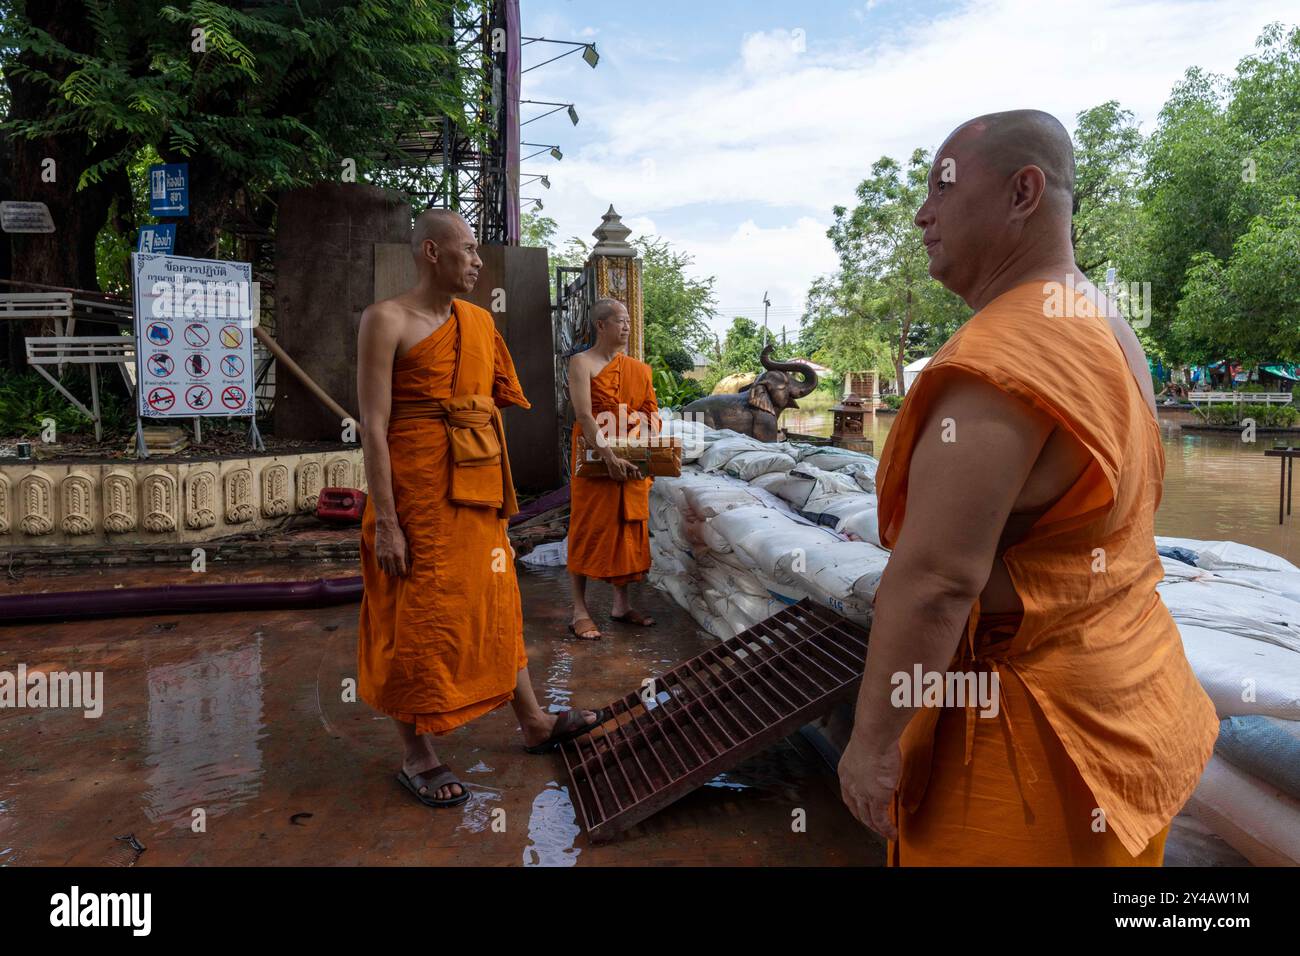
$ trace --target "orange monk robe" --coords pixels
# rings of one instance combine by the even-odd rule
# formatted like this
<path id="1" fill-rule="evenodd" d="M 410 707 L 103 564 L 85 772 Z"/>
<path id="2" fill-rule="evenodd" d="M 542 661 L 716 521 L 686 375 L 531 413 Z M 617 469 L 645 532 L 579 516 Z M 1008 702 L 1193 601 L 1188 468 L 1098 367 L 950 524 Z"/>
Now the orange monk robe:
<path id="1" fill-rule="evenodd" d="M 1187 663 L 1176 624 L 1154 588 L 1164 574 L 1154 545 L 1154 521 L 1165 465 L 1159 430 L 1110 326 L 1087 299 L 1038 281 L 1017 286 L 988 304 L 940 349 L 910 390 L 887 440 L 877 476 L 881 541 L 892 549 L 905 523 L 909 462 L 917 441 L 940 438 L 919 434 L 934 400 L 955 376 L 974 375 L 1047 415 L 1084 445 L 1092 459 L 1082 476 L 1003 558 L 1024 608 L 1023 617 L 981 614 L 976 600 L 952 670 L 997 673 L 1001 685 L 998 716 L 979 717 L 975 708 L 924 708 L 912 719 L 901 738 L 902 772 L 895 802 L 899 839 L 891 848 L 892 862 L 903 865 L 1159 865 L 1170 821 L 1192 793 L 1212 752 L 1218 729 L 1215 710 Z"/>
<path id="2" fill-rule="evenodd" d="M 408 543 L 410 566 L 406 577 L 390 577 L 379 567 L 375 554 L 375 513 L 369 500 L 362 521 L 361 555 L 364 590 L 359 622 L 358 687 L 360 697 L 377 710 L 416 726 L 416 733 L 445 733 L 511 700 L 518 671 L 526 666 L 520 596 L 504 514 L 514 505 L 513 489 L 503 486 L 502 466 L 483 466 L 454 478 L 449 421 L 426 417 L 403 417 L 403 411 L 453 396 L 484 396 L 483 405 L 530 407 L 520 388 L 510 356 L 487 311 L 455 299 L 450 319 L 393 363 L 392 414 L 387 437 L 397 518 Z M 484 504 L 462 505 L 450 500 L 455 491 L 479 496 Z"/>
<path id="3" fill-rule="evenodd" d="M 582 424 L 575 423 L 572 438 L 571 485 L 571 508 L 568 541 L 568 569 L 574 573 L 623 585 L 642 579 L 651 565 L 648 530 L 650 478 L 619 481 L 607 478 L 577 477 L 577 450 Z M 599 428 L 606 421 L 613 423 L 606 433 L 616 441 L 620 413 L 628 423 L 628 437 L 646 440 L 657 425 L 658 406 L 652 383 L 652 369 L 646 364 L 619 352 L 609 364 L 591 379 L 591 407 Z"/>

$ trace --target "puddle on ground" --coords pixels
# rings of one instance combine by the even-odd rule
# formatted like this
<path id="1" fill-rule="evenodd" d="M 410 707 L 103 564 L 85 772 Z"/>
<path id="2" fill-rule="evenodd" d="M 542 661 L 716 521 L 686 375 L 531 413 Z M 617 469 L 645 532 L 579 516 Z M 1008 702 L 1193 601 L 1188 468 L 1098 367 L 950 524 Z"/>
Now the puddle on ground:
<path id="1" fill-rule="evenodd" d="M 580 851 L 574 844 L 581 832 L 567 788 L 552 780 L 534 799 L 529 821 L 529 837 L 531 842 L 523 851 L 523 866 L 567 867 L 575 865 Z"/>
<path id="2" fill-rule="evenodd" d="M 256 799 L 264 771 L 260 741 L 267 735 L 263 721 L 262 642 L 260 638 L 242 647 L 210 652 L 200 650 L 195 660 L 150 667 L 147 676 L 149 698 L 144 762 L 148 769 L 145 813 L 152 821 L 189 828 L 195 808 L 202 808 L 209 820 Z"/>

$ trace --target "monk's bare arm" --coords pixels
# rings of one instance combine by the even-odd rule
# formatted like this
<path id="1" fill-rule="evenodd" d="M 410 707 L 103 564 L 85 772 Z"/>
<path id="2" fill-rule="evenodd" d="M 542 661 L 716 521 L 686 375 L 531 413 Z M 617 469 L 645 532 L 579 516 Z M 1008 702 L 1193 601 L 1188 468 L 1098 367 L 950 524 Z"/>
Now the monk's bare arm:
<path id="1" fill-rule="evenodd" d="M 375 303 L 362 313 L 358 337 L 358 394 L 362 424 L 362 443 L 369 494 L 375 513 L 377 528 L 397 526 L 397 519 L 392 484 L 392 475 L 387 433 L 391 408 L 392 371 L 401 329 L 397 316 L 387 315 L 383 303 Z"/>
<path id="2" fill-rule="evenodd" d="M 595 448 L 610 470 L 610 477 L 622 477 L 622 469 L 613 463 L 618 461 L 609 447 L 598 440 L 599 429 L 592 410 L 591 399 L 591 375 L 588 365 L 577 355 L 570 357 L 569 370 L 569 389 L 576 420 L 580 423 L 589 448 Z"/>
<path id="3" fill-rule="evenodd" d="M 954 375 L 918 435 L 911 463 L 904 525 L 879 586 L 864 679 L 858 701 L 854 734 L 864 745 L 878 751 L 895 745 L 915 709 L 891 706 L 892 674 L 910 673 L 918 662 L 924 672 L 946 670 L 956 650 L 973 604 L 989 579 L 999 539 L 1018 495 L 1054 426 L 1050 419 L 974 376 Z"/>

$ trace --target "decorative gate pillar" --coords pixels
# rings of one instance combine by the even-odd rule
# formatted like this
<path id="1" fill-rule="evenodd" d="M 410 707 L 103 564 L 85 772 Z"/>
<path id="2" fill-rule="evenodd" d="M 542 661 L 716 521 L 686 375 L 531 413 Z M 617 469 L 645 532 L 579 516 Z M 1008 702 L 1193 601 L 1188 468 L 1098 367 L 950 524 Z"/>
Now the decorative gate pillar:
<path id="1" fill-rule="evenodd" d="M 606 297 L 617 299 L 626 306 L 631 322 L 628 350 L 629 357 L 644 361 L 644 327 L 641 276 L 642 260 L 637 256 L 635 247 L 626 241 L 631 232 L 623 223 L 611 204 L 600 225 L 592 232 L 597 241 L 586 263 L 595 279 L 595 299 Z"/>

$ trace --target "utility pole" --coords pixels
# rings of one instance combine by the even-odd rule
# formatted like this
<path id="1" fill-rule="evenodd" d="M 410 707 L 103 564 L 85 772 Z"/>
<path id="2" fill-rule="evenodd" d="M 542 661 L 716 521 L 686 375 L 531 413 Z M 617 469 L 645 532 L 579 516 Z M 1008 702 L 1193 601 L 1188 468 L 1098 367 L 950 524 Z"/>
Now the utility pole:
<path id="1" fill-rule="evenodd" d="M 767 343 L 768 333 L 768 311 L 771 304 L 766 290 L 763 294 L 763 303 L 765 308 L 764 315 L 764 332 L 763 341 L 764 347 Z"/>

